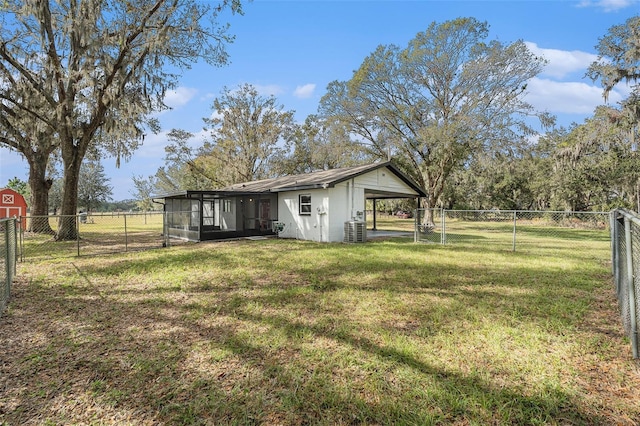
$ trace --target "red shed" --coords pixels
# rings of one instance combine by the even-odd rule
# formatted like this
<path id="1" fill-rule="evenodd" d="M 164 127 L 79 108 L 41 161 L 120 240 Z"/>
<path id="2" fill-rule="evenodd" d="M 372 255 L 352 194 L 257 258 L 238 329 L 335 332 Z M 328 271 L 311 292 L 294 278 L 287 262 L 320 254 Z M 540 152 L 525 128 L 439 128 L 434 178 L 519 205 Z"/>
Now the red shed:
<path id="1" fill-rule="evenodd" d="M 27 204 L 23 196 L 14 190 L 7 188 L 0 189 L 0 218 L 8 218 L 16 216 L 19 217 L 25 217 L 27 214 Z M 22 220 L 22 228 L 26 229 L 26 220 Z"/>

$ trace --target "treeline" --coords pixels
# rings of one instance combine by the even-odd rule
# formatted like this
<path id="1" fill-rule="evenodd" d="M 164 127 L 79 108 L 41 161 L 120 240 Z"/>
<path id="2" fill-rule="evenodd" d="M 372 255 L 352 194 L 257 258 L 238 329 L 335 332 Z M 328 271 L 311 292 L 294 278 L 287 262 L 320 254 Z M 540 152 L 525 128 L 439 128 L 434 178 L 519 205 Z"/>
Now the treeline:
<path id="1" fill-rule="evenodd" d="M 134 177 L 139 210 L 153 209 L 152 195 L 182 189 L 214 189 L 244 181 L 391 159 L 428 192 L 423 207 L 523 207 L 573 209 L 600 209 L 620 205 L 638 205 L 636 128 L 640 114 L 638 86 L 631 86 L 631 95 L 620 106 L 599 109 L 590 120 L 567 129 L 556 129 L 553 118 L 526 103 L 527 83 L 544 70 L 545 59 L 534 55 L 523 41 L 508 43 L 489 39 L 489 24 L 470 17 L 432 24 L 403 46 L 382 44 L 363 61 L 349 80 L 330 82 L 316 112 L 301 124 L 273 97 L 262 97 L 250 84 L 222 91 L 205 122 L 207 137 L 194 147 L 192 133 L 177 129 L 170 132 L 165 164 L 153 177 Z M 69 218 L 81 208 L 94 211 L 110 201 L 110 186 L 88 192 L 83 200 L 83 167 L 106 157 L 127 161 L 150 132 L 159 133 L 158 112 L 168 109 L 163 100 L 168 91 L 178 86 L 181 71 L 200 61 L 221 67 L 229 61 L 227 46 L 233 39 L 227 24 L 218 21 L 222 13 L 242 13 L 242 1 L 204 2 L 196 0 L 141 1 L 133 8 L 128 0 L 94 3 L 90 13 L 77 13 L 75 2 L 44 1 L 34 2 L 4 2 L 3 9 L 7 22 L 0 34 L 0 79 L 8 84 L 0 85 L 0 145 L 20 153 L 28 161 L 31 214 L 41 219 L 30 221 L 30 231 L 54 234 L 55 240 L 77 240 L 75 222 Z M 640 76 L 640 16 L 610 29 L 597 45 L 599 59 L 590 66 L 588 76 L 602 85 L 604 96 L 620 82 L 635 83 Z M 61 213 L 55 233 L 45 216 L 51 211 Z M 53 176 L 53 162 L 61 163 L 60 176 Z"/>
<path id="2" fill-rule="evenodd" d="M 357 69 L 350 80 L 330 82 L 316 114 L 308 117 L 303 125 L 294 122 L 294 112 L 285 110 L 275 97 L 262 97 L 253 86 L 245 85 L 235 89 L 225 88 L 205 122 L 206 139 L 197 144 L 192 133 L 175 129 L 169 135 L 165 163 L 154 176 L 134 178 L 138 199 L 150 201 L 150 195 L 188 189 L 219 189 L 234 183 L 391 159 L 429 194 L 421 206 L 469 209 L 503 209 L 608 210 L 614 207 L 636 208 L 640 203 L 640 166 L 637 147 L 639 110 L 638 87 L 633 85 L 631 96 L 619 105 L 598 107 L 587 121 L 564 128 L 555 126 L 555 118 L 534 108 L 525 101 L 528 81 L 542 71 L 546 60 L 532 54 L 522 41 L 507 44 L 488 40 L 488 24 L 466 17 L 443 23 L 433 23 L 403 48 L 394 45 L 380 46 Z M 602 82 L 604 96 L 620 81 L 634 81 L 638 78 L 640 18 L 636 17 L 612 29 L 597 45 L 601 59 L 590 66 L 589 77 Z"/>
<path id="3" fill-rule="evenodd" d="M 540 209 L 586 211 L 606 211 L 618 207 L 640 209 L 640 154 L 638 150 L 638 130 L 629 111 L 624 108 L 599 107 L 593 117 L 580 124 L 576 124 L 567 129 L 557 129 L 537 139 L 523 141 L 509 150 L 484 153 L 476 157 L 468 165 L 453 173 L 449 184 L 443 193 L 442 206 L 446 208 L 479 209 L 501 208 L 506 209 Z"/>

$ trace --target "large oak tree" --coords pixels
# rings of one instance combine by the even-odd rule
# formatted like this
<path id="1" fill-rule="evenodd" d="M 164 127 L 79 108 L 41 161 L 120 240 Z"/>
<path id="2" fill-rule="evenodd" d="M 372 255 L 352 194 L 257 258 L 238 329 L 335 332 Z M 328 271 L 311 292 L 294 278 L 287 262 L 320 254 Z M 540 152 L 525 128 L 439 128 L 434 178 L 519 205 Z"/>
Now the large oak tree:
<path id="1" fill-rule="evenodd" d="M 640 119 L 640 86 L 638 82 L 640 78 L 640 16 L 635 16 L 630 18 L 623 24 L 612 26 L 604 36 L 600 38 L 596 48 L 600 56 L 589 68 L 588 75 L 595 81 L 599 80 L 603 88 L 603 96 L 605 101 L 615 86 L 622 82 L 631 85 L 632 91 L 628 98 L 621 102 L 622 110 L 610 115 L 611 119 L 622 128 L 626 127 L 630 130 L 628 134 L 634 148 L 633 153 L 637 154 L 638 149 L 636 136 Z M 633 173 L 627 174 L 627 180 L 635 180 L 635 189 L 636 207 L 640 212 L 640 177 L 637 172 L 637 161 L 629 170 Z"/>
<path id="2" fill-rule="evenodd" d="M 405 49 L 394 45 L 379 46 L 362 64 L 349 81 L 329 83 L 327 94 L 321 100 L 320 112 L 324 116 L 342 120 L 352 133 L 375 148 L 381 158 L 386 158 L 390 150 L 394 159 L 428 192 L 427 207 L 434 207 L 439 200 L 451 173 L 468 162 L 473 154 L 487 149 L 500 150 L 504 146 L 518 141 L 531 130 L 527 124 L 527 118 L 537 112 L 524 99 L 528 81 L 542 71 L 544 60 L 533 55 L 521 40 L 507 45 L 497 41 L 486 42 L 489 32 L 488 25 L 471 18 L 461 18 L 448 22 L 431 24 L 425 32 L 418 33 Z"/>
<path id="3" fill-rule="evenodd" d="M 217 20 L 223 11 L 241 12 L 239 0 L 224 0 L 215 3 L 189 0 L 8 0 L 3 2 L 0 26 L 0 97 L 1 121 L 0 142 L 22 153 L 29 162 L 34 199 L 48 186 L 41 175 L 51 154 L 56 149 L 60 150 L 64 173 L 62 217 L 56 237 L 60 239 L 75 238 L 75 222 L 68 218 L 76 214 L 78 179 L 82 162 L 88 151 L 97 147 L 119 159 L 128 157 L 141 141 L 151 113 L 165 107 L 162 101 L 165 92 L 177 84 L 179 70 L 202 58 L 215 66 L 227 62 L 226 44 L 233 39 L 227 34 L 228 25 L 220 25 Z"/>

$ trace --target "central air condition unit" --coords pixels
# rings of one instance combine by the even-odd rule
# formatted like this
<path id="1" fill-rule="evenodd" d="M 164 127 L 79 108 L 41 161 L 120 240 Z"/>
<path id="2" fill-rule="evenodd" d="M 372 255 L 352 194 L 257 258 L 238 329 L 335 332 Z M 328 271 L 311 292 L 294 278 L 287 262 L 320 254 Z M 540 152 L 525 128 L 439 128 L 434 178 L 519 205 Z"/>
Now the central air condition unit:
<path id="1" fill-rule="evenodd" d="M 362 221 L 348 221 L 344 223 L 344 242 L 355 243 L 362 243 L 366 242 L 366 222 Z"/>

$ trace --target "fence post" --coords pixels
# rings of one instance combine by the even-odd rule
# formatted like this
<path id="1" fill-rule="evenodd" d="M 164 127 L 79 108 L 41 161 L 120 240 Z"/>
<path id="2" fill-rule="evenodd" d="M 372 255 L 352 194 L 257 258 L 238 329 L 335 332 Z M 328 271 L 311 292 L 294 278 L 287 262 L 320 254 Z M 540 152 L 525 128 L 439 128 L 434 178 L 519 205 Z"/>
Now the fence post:
<path id="1" fill-rule="evenodd" d="M 12 220 L 7 220 L 4 225 L 5 249 L 4 258 L 5 265 L 4 301 L 3 299 L 4 306 L 0 306 L 0 311 L 1 313 L 8 304 L 10 297 L 10 291 L 12 279 L 11 268 L 11 252 L 10 248 L 9 227 Z"/>
<path id="2" fill-rule="evenodd" d="M 24 231 L 22 223 L 23 219 L 26 227 L 26 220 L 27 220 L 26 216 L 22 216 L 19 220 L 20 223 L 18 227 L 19 231 L 19 240 L 18 238 L 19 244 L 19 248 L 17 260 L 18 260 L 18 256 L 19 258 L 20 262 L 24 262 Z"/>
<path id="3" fill-rule="evenodd" d="M 128 250 L 128 242 L 127 223 L 127 214 L 125 213 L 123 214 L 124 220 L 124 224 L 125 242 L 125 252 L 129 251 Z M 145 217 L 145 223 L 146 221 L 146 215 Z"/>
<path id="4" fill-rule="evenodd" d="M 11 286 L 16 275 L 17 271 L 16 272 L 17 266 L 17 240 L 18 224 L 17 219 L 13 219 L 13 237 L 11 255 L 11 278 L 10 285 L 8 289 L 8 293 L 9 299 L 11 296 Z"/>
<path id="5" fill-rule="evenodd" d="M 516 250 L 516 233 L 517 215 L 517 211 L 514 211 L 513 214 L 513 244 L 512 251 L 515 252 Z"/>
<path id="6" fill-rule="evenodd" d="M 621 288 L 620 277 L 620 249 L 619 245 L 620 239 L 619 232 L 618 219 L 617 221 L 618 211 L 614 209 L 610 214 L 611 249 L 612 253 L 612 273 L 614 280 L 616 291 L 616 295 L 619 301 Z"/>
<path id="7" fill-rule="evenodd" d="M 627 282 L 629 294 L 630 323 L 630 327 L 632 350 L 634 359 L 638 359 L 638 334 L 636 316 L 636 307 L 634 283 L 633 253 L 632 248 L 631 225 L 631 221 L 626 215 L 624 220 L 625 224 L 626 255 L 627 257 Z"/>
<path id="8" fill-rule="evenodd" d="M 77 255 L 79 258 L 80 254 L 80 215 L 76 215 L 75 217 L 76 221 L 76 225 L 77 249 Z"/>
<path id="9" fill-rule="evenodd" d="M 443 207 L 441 210 L 441 243 L 442 245 L 446 245 L 446 211 Z"/>

